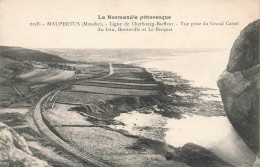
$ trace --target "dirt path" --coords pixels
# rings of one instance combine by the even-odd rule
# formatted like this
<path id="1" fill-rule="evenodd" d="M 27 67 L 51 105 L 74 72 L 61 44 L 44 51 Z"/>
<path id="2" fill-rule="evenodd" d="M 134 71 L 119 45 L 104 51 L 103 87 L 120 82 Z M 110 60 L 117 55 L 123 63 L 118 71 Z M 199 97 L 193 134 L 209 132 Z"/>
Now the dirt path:
<path id="1" fill-rule="evenodd" d="M 109 63 L 109 74 L 106 75 L 98 78 L 95 79 L 98 79 L 105 78 L 114 74 L 114 70 L 113 65 L 112 63 Z"/>
<path id="2" fill-rule="evenodd" d="M 110 71 L 108 76 L 110 76 L 114 74 L 114 71 L 112 63 L 109 63 L 109 69 Z"/>

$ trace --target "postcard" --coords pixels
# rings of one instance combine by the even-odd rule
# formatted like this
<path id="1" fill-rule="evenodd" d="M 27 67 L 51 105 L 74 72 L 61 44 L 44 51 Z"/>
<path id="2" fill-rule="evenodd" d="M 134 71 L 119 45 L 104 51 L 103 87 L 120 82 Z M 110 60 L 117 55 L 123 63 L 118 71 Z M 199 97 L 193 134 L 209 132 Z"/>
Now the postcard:
<path id="1" fill-rule="evenodd" d="M 260 4 L 258 0 L 127 0 L 0 0 L 0 7 L 0 167 L 101 167 L 106 166 L 127 167 L 260 167 L 259 150 L 259 50 Z"/>

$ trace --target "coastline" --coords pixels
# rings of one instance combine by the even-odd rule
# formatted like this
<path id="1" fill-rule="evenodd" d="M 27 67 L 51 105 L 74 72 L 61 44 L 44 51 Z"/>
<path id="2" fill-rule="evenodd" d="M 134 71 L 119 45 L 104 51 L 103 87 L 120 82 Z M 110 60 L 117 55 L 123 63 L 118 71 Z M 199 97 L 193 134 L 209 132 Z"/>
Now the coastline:
<path id="1" fill-rule="evenodd" d="M 216 95 L 212 88 L 199 87 L 195 87 L 189 84 L 189 81 L 184 79 L 177 74 L 166 71 L 161 71 L 154 69 L 147 69 L 153 76 L 157 82 L 161 82 L 167 91 L 169 97 L 170 94 L 172 102 L 154 106 L 142 108 L 133 112 L 127 113 L 122 117 L 117 117 L 116 120 L 126 121 L 127 124 L 122 128 L 122 125 L 119 125 L 119 129 L 125 129 L 136 135 L 142 131 L 143 136 L 167 143 L 174 146 L 185 146 L 185 142 L 187 143 L 192 142 L 210 150 L 214 152 L 217 156 L 235 166 L 242 164 L 251 166 L 254 161 L 254 155 L 237 133 L 233 128 L 226 116 L 223 107 L 221 99 L 218 94 Z M 151 118 L 145 115 L 150 115 L 154 115 L 158 114 L 171 121 L 163 121 L 164 123 L 160 124 L 163 128 L 157 129 L 156 125 L 151 127 L 142 124 L 146 118 L 152 122 L 156 122 L 157 118 Z M 183 132 L 179 134 L 181 131 L 175 132 L 166 128 L 181 128 Z M 234 155 L 225 150 L 228 149 L 238 152 L 243 152 L 240 154 Z M 133 124 L 126 120 L 132 119 L 131 117 L 133 117 L 134 124 Z M 183 140 L 179 145 L 178 142 L 170 142 L 176 140 Z M 201 137 L 204 133 L 210 136 L 206 137 L 207 138 Z M 189 132 L 190 130 L 195 128 L 194 134 Z M 195 135 L 191 138 L 185 137 Z M 152 134 L 149 134 L 149 128 Z M 144 117 L 143 119 L 139 119 L 140 117 Z M 177 120 L 181 120 L 179 124 Z M 227 135 L 229 139 L 225 139 Z M 182 139 L 182 137 L 188 138 L 186 139 Z M 164 108 L 161 107 L 165 104 Z M 143 115 L 137 115 L 142 113 Z M 127 129 L 126 126 L 130 126 Z M 202 132 L 201 129 L 205 129 Z M 222 145 L 219 145 L 220 141 Z"/>
<path id="2" fill-rule="evenodd" d="M 125 159 L 136 157 L 135 166 L 146 166 L 149 164 L 159 166 L 183 166 L 187 165 L 194 166 L 200 166 L 209 162 L 198 162 L 193 157 L 198 154 L 200 155 L 199 159 L 210 159 L 210 163 L 216 166 L 231 166 L 222 160 L 209 149 L 204 147 L 199 144 L 188 142 L 176 147 L 167 140 L 170 127 L 169 120 L 185 120 L 190 117 L 202 116 L 206 118 L 215 117 L 222 117 L 226 115 L 221 112 L 219 101 L 210 102 L 200 98 L 203 91 L 209 91 L 212 89 L 194 87 L 186 80 L 176 74 L 171 72 L 147 69 L 140 67 L 130 65 L 114 64 L 116 74 L 94 82 L 86 82 L 80 81 L 80 85 L 89 86 L 95 86 L 99 88 L 114 89 L 119 86 L 128 92 L 129 89 L 139 89 L 146 91 L 154 88 L 154 85 L 158 85 L 156 88 L 159 92 L 158 94 L 145 96 L 141 94 L 137 95 L 110 97 L 113 99 L 101 100 L 98 103 L 94 98 L 93 104 L 81 105 L 69 105 L 55 102 L 54 110 L 49 107 L 54 105 L 46 102 L 46 110 L 42 113 L 46 120 L 49 128 L 53 130 L 67 142 L 75 148 L 92 154 L 106 161 L 121 165 L 125 163 Z M 133 126 L 128 129 L 128 124 L 123 120 L 117 119 L 125 114 Z M 35 147 L 35 142 L 32 146 L 33 153 L 37 156 L 43 155 Z M 125 75 L 133 79 L 128 81 L 128 85 L 122 84 L 125 80 Z M 73 95 L 81 96 L 84 92 L 75 91 Z M 62 90 L 60 96 L 64 97 L 63 93 L 73 93 L 70 91 Z M 124 159 L 118 159 L 118 155 L 125 155 Z M 134 118 L 131 122 L 131 117 L 135 115 L 140 117 Z M 53 100 L 58 100 L 59 93 Z M 122 73 L 123 68 L 126 70 L 126 74 Z M 214 98 L 210 93 L 205 95 Z M 120 85 L 113 81 L 121 81 Z M 94 93 L 86 93 L 88 97 Z M 132 129 L 139 133 L 132 133 Z M 148 154 L 153 157 L 147 159 Z M 140 86 L 145 83 L 147 87 Z M 140 122 L 139 118 L 143 118 Z M 113 155 L 109 155 L 112 151 Z M 141 122 L 146 124 L 139 124 Z"/>
<path id="3" fill-rule="evenodd" d="M 186 144 L 182 147 L 177 148 L 170 145 L 164 140 L 167 129 L 164 127 L 166 123 L 160 120 L 151 126 L 147 125 L 139 126 L 137 119 L 133 120 L 133 124 L 140 127 L 135 127 L 140 134 L 134 133 L 130 130 L 126 128 L 127 125 L 119 120 L 117 118 L 124 114 L 128 116 L 133 112 L 141 114 L 139 118 L 152 115 L 160 116 L 163 119 L 174 119 L 178 120 L 187 116 L 198 115 L 202 115 L 207 117 L 216 116 L 224 116 L 225 114 L 219 111 L 216 104 L 215 106 L 216 110 L 211 110 L 211 112 L 195 111 L 189 111 L 199 104 L 201 105 L 200 101 L 204 101 L 198 95 L 200 91 L 205 90 L 200 88 L 195 89 L 190 85 L 188 81 L 175 74 L 169 72 L 161 71 L 149 72 L 145 70 L 146 73 L 152 75 L 158 85 L 160 94 L 141 98 L 140 105 L 133 105 L 138 103 L 131 104 L 135 108 L 127 108 L 123 107 L 123 110 L 117 110 L 115 113 L 116 105 L 129 105 L 128 100 L 124 100 L 124 97 L 119 99 L 115 99 L 111 101 L 105 101 L 98 103 L 96 108 L 100 108 L 105 111 L 100 116 L 96 115 L 91 115 L 89 107 L 71 107 L 69 111 L 75 111 L 84 117 L 87 116 L 87 120 L 93 125 L 82 126 L 88 128 L 101 128 L 113 132 L 119 133 L 128 138 L 134 138 L 135 141 L 130 148 L 139 152 L 147 152 L 148 150 L 152 150 L 157 154 L 165 158 L 165 162 L 160 160 L 160 163 L 168 163 L 167 160 L 177 160 L 189 164 L 189 162 L 192 158 L 188 156 L 188 160 L 182 157 L 181 149 L 188 147 L 191 152 L 195 148 L 199 150 L 203 156 L 210 156 L 215 163 L 230 166 L 225 163 L 213 153 L 202 147 L 195 144 Z M 170 78 L 177 81 L 175 85 L 164 84 L 165 80 L 169 81 Z M 212 103 L 212 106 L 205 106 L 204 111 L 211 107 L 216 103 Z M 182 92 L 182 95 L 175 95 L 176 92 Z M 193 161 L 191 165 L 193 166 L 197 163 Z M 179 150 L 179 154 L 172 154 Z M 163 126 L 161 127 L 154 128 L 155 126 Z M 149 135 L 146 135 L 141 134 L 143 132 Z M 102 129 L 96 129 L 96 131 L 100 131 Z M 160 145 L 160 149 L 155 145 Z M 114 106 L 109 108 L 110 104 Z M 164 77 L 160 78 L 160 76 L 168 76 Z M 209 152 L 206 154 L 202 153 L 204 152 Z M 200 162 L 199 166 L 203 164 Z M 156 143 L 158 144 L 151 144 Z"/>

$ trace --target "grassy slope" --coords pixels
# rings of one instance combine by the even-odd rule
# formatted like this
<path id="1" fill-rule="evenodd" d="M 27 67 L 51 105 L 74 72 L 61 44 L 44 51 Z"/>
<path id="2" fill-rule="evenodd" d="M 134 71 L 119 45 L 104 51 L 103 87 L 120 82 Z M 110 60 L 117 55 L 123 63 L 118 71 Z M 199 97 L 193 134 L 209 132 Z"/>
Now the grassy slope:
<path id="1" fill-rule="evenodd" d="M 16 47 L 0 46 L 0 57 L 7 58 L 18 61 L 30 61 L 47 62 L 67 62 L 69 61 L 58 56 L 49 54 L 42 52 L 34 50 L 22 48 L 20 47 Z"/>
<path id="2" fill-rule="evenodd" d="M 58 56 L 49 54 L 34 50 L 22 48 L 20 47 L 16 47 L 0 46 L 0 72 L 5 73 L 6 73 L 6 69 L 13 71 L 15 75 L 18 75 L 29 71 L 33 69 L 32 63 L 28 63 L 31 61 L 42 62 L 69 62 L 69 61 Z M 0 77 L 0 82 L 4 82 L 5 81 L 4 77 Z"/>
<path id="3" fill-rule="evenodd" d="M 35 69 L 35 65 L 30 61 L 43 63 L 46 62 L 58 62 L 65 63 L 69 62 L 69 61 L 58 56 L 53 55 L 34 50 L 18 47 L 14 47 L 0 46 L 0 95 L 4 96 L 1 101 L 0 106 L 4 107 L 5 106 L 10 106 L 10 104 L 27 103 L 25 104 L 27 107 L 28 100 L 27 96 L 31 96 L 29 91 L 26 91 L 30 89 L 30 82 L 23 78 L 19 77 L 19 75 L 26 73 Z M 25 97 L 19 97 L 19 95 L 14 93 L 10 86 L 9 90 L 10 83 L 20 91 Z M 54 80 L 58 77 L 54 78 L 48 78 Z M 44 81 L 43 79 L 40 80 Z M 67 72 L 69 71 L 64 71 Z M 69 72 L 72 73 L 74 72 Z"/>

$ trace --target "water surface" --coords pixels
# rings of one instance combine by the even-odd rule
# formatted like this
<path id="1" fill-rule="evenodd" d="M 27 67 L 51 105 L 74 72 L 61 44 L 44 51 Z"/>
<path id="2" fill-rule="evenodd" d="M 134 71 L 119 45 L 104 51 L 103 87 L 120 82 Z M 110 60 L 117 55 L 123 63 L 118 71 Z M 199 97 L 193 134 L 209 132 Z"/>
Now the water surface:
<path id="1" fill-rule="evenodd" d="M 185 115 L 183 119 L 166 118 L 154 113 L 152 115 L 146 114 L 142 114 L 135 111 L 127 114 L 122 114 L 118 117 L 116 119 L 125 123 L 125 126 L 117 127 L 115 128 L 122 128 L 129 131 L 130 133 L 142 135 L 146 137 L 155 138 L 154 136 L 164 136 L 163 140 L 167 143 L 175 147 L 181 147 L 187 143 L 193 143 L 204 147 L 214 152 L 214 153 L 225 161 L 235 166 L 241 166 L 246 167 L 253 166 L 255 159 L 255 155 L 247 146 L 233 128 L 231 124 L 226 116 L 218 116 L 206 117 L 198 115 Z M 211 88 L 211 90 L 202 92 L 204 93 L 198 97 L 206 101 L 221 101 L 216 81 L 217 81 L 220 74 L 225 70 L 229 55 L 229 50 L 224 51 L 214 52 L 178 53 L 174 53 L 171 55 L 159 57 L 151 57 L 151 61 L 133 61 L 132 64 L 137 64 L 148 69 L 156 69 L 160 71 L 169 71 L 177 74 L 190 81 L 191 85 L 197 87 Z M 163 135 L 155 130 L 150 130 L 154 127 L 163 129 Z M 212 94 L 214 98 L 203 95 L 205 93 L 209 95 Z M 145 126 L 151 126 L 151 128 L 139 128 Z M 182 92 L 178 92 L 177 93 L 182 94 Z"/>

